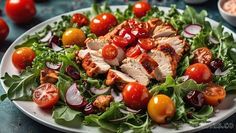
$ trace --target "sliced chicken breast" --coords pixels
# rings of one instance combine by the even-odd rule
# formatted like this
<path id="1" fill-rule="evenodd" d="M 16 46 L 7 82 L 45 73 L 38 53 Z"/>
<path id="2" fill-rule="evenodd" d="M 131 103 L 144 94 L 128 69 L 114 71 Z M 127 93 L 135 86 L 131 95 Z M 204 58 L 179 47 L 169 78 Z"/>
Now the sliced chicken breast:
<path id="1" fill-rule="evenodd" d="M 149 52 L 149 56 L 153 58 L 158 64 L 158 70 L 157 68 L 154 74 L 155 78 L 159 81 L 164 81 L 167 75 L 175 76 L 176 72 L 176 63 L 172 63 L 174 62 L 173 56 L 172 58 L 168 53 L 166 53 L 157 49 L 153 49 Z"/>
<path id="2" fill-rule="evenodd" d="M 170 25 L 166 24 L 161 24 L 163 25 L 157 25 L 154 30 L 153 33 L 152 37 L 154 38 L 163 37 L 168 37 L 175 36 L 177 33 L 175 29 Z"/>
<path id="3" fill-rule="evenodd" d="M 125 74 L 117 70 L 112 69 L 111 68 L 108 72 L 106 80 L 106 85 L 110 85 L 108 86 L 116 84 L 119 88 L 120 89 L 122 90 L 124 86 L 128 83 L 137 81 L 135 80 L 127 75 L 128 74 Z"/>
<path id="4" fill-rule="evenodd" d="M 175 36 L 173 37 L 163 37 L 157 38 L 155 39 L 155 43 L 158 45 L 163 45 L 168 44 L 175 50 L 176 54 L 180 56 L 180 58 L 182 57 L 183 53 L 184 52 L 188 50 L 189 48 L 189 47 L 188 43 L 184 41 L 184 40 L 179 37 L 181 36 Z"/>
<path id="5" fill-rule="evenodd" d="M 86 41 L 86 47 L 90 50 L 95 50 L 96 51 L 100 49 L 106 44 L 108 43 L 108 41 L 104 39 L 88 39 L 90 40 Z"/>
<path id="6" fill-rule="evenodd" d="M 110 65 L 105 62 L 103 58 L 96 56 L 95 56 L 91 54 L 87 54 L 83 60 L 82 61 L 82 66 L 86 72 L 88 76 L 92 77 L 98 74 L 102 74 L 105 73 L 111 68 Z"/>

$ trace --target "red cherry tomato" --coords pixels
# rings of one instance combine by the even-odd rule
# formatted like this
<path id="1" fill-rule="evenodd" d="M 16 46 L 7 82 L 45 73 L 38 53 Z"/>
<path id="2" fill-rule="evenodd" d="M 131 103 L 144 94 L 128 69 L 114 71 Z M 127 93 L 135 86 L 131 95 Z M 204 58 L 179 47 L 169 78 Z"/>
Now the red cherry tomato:
<path id="1" fill-rule="evenodd" d="M 133 13 L 134 13 L 136 17 L 140 18 L 146 15 L 146 14 L 151 8 L 150 4 L 144 1 L 139 1 L 141 2 L 136 2 L 134 5 L 132 11 L 133 9 Z"/>
<path id="2" fill-rule="evenodd" d="M 97 36 L 101 36 L 104 35 L 109 32 L 110 28 L 111 28 L 117 25 L 118 23 L 116 17 L 110 13 L 103 13 L 99 15 L 98 15 L 94 18 L 92 20 L 90 24 L 90 28 L 91 32 L 97 35 Z"/>
<path id="3" fill-rule="evenodd" d="M 52 107 L 58 102 L 59 98 L 59 89 L 56 88 L 55 85 L 54 85 L 50 83 L 46 83 L 42 84 L 34 90 L 33 95 L 33 100 L 39 107 L 44 108 L 50 108 Z"/>
<path id="4" fill-rule="evenodd" d="M 130 48 L 126 50 L 126 56 L 128 57 L 135 58 L 142 53 L 141 48 L 140 50 L 139 46 L 135 45 L 137 46 L 130 47 Z"/>
<path id="5" fill-rule="evenodd" d="M 115 36 L 113 39 L 113 43 L 117 46 L 124 48 L 125 47 L 129 44 L 128 40 L 124 38 L 119 36 Z"/>
<path id="6" fill-rule="evenodd" d="M 129 44 L 132 44 L 137 41 L 136 40 L 135 34 L 134 36 L 131 32 L 132 29 L 128 27 L 124 28 L 119 31 L 119 36 L 120 36 L 124 38 L 128 41 Z"/>
<path id="7" fill-rule="evenodd" d="M 144 28 L 137 27 L 135 28 L 131 31 L 133 35 L 134 35 L 138 38 L 144 38 L 149 36 L 149 34 L 148 30 Z"/>
<path id="8" fill-rule="evenodd" d="M 209 84 L 205 90 L 203 91 L 205 102 L 209 105 L 216 106 L 220 103 L 225 99 L 226 93 L 225 88 L 224 90 L 223 86 L 218 85 L 214 84 Z"/>
<path id="9" fill-rule="evenodd" d="M 106 45 L 102 48 L 102 54 L 103 58 L 108 59 L 113 59 L 118 55 L 118 51 L 116 47 L 110 44 Z"/>
<path id="10" fill-rule="evenodd" d="M 0 19 L 0 42 L 4 40 L 5 40 L 9 33 L 9 28 L 5 21 L 1 18 Z"/>
<path id="11" fill-rule="evenodd" d="M 33 0 L 7 0 L 5 6 L 6 13 L 8 17 L 16 23 L 23 23 L 28 22 L 35 16 L 36 12 L 35 4 Z"/>
<path id="12" fill-rule="evenodd" d="M 151 38 L 142 38 L 137 41 L 140 43 L 138 43 L 140 47 L 146 50 L 150 50 L 156 47 L 155 43 L 154 42 Z"/>
<path id="13" fill-rule="evenodd" d="M 77 13 L 73 14 L 73 15 L 71 19 L 71 22 L 74 23 L 75 23 L 80 27 L 84 26 L 89 25 L 89 21 L 87 17 L 84 15 L 80 13 Z"/>
<path id="14" fill-rule="evenodd" d="M 144 86 L 136 82 L 131 82 L 133 83 L 128 83 L 125 87 L 122 92 L 123 98 L 123 102 L 124 100 L 125 105 L 133 109 L 144 109 L 146 108 L 150 98 L 150 94 L 147 88 Z"/>
<path id="15" fill-rule="evenodd" d="M 196 63 L 191 65 L 186 69 L 185 74 L 185 75 L 189 76 L 189 78 L 194 80 L 198 83 L 207 83 L 211 81 L 212 79 L 212 74 L 210 70 L 207 65 L 200 63 Z"/>
<path id="16" fill-rule="evenodd" d="M 35 53 L 34 52 L 31 48 L 27 47 L 21 47 L 23 48 L 19 48 L 15 50 L 12 56 L 12 60 L 13 64 L 16 68 L 20 70 L 24 69 L 28 66 L 31 66 L 32 62 L 33 61 L 35 57 Z"/>

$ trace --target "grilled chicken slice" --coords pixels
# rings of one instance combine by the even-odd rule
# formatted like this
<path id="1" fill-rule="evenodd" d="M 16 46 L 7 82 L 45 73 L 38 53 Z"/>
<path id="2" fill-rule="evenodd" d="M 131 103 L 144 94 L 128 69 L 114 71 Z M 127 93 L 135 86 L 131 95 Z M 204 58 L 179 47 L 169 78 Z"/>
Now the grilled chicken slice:
<path id="1" fill-rule="evenodd" d="M 157 18 L 153 18 L 151 19 L 146 22 L 149 26 L 150 29 L 153 33 L 153 29 L 154 30 L 156 26 L 159 26 L 163 24 L 163 21 L 161 19 Z"/>
<path id="2" fill-rule="evenodd" d="M 90 40 L 86 40 L 86 47 L 90 50 L 95 50 L 96 51 L 103 48 L 104 45 L 108 43 L 108 41 L 104 39 L 88 39 Z"/>
<path id="3" fill-rule="evenodd" d="M 44 68 L 44 69 L 40 71 L 40 84 L 46 83 L 50 83 L 55 84 L 58 80 L 58 74 L 59 72 L 58 71 L 47 68 Z"/>
<path id="4" fill-rule="evenodd" d="M 158 64 L 158 70 L 157 68 L 154 74 L 156 79 L 156 80 L 160 81 L 164 81 L 167 75 L 175 76 L 176 72 L 177 65 L 175 59 L 169 54 L 164 52 L 157 49 L 153 49 L 148 53 L 150 57 L 154 59 Z"/>
<path id="5" fill-rule="evenodd" d="M 161 25 L 157 25 L 154 30 L 153 33 L 152 37 L 154 38 L 163 37 L 169 37 L 174 36 L 178 33 L 177 32 L 171 25 L 167 24 L 163 24 Z"/>
<path id="6" fill-rule="evenodd" d="M 159 45 L 163 45 L 168 44 L 174 49 L 177 55 L 179 55 L 179 57 L 182 57 L 183 53 L 184 52 L 188 50 L 189 48 L 189 47 L 188 43 L 184 41 L 184 40 L 179 37 L 181 36 L 175 36 L 173 37 L 164 37 L 156 38 L 155 40 L 155 44 Z"/>
<path id="7" fill-rule="evenodd" d="M 110 69 L 108 72 L 106 80 L 106 85 L 114 85 L 114 84 L 118 85 L 118 88 L 122 90 L 124 86 L 128 83 L 137 81 L 135 80 L 127 75 L 128 74 L 125 74 L 117 70 Z"/>
<path id="8" fill-rule="evenodd" d="M 110 65 L 107 64 L 102 57 L 95 56 L 92 54 L 87 54 L 83 60 L 82 61 L 82 66 L 86 72 L 88 76 L 92 77 L 98 74 L 102 74 L 105 73 L 111 68 Z"/>
<path id="9" fill-rule="evenodd" d="M 181 60 L 180 59 L 180 57 L 175 51 L 175 49 L 168 44 L 162 44 L 164 45 L 160 45 L 156 48 L 159 50 L 169 55 L 173 58 L 173 63 L 176 63 L 177 66 L 177 61 Z"/>

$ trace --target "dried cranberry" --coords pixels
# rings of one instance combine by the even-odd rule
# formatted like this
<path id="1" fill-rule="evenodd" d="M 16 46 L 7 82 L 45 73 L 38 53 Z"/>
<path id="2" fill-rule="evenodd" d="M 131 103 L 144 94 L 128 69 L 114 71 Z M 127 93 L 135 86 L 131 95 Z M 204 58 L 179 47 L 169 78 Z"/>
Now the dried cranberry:
<path id="1" fill-rule="evenodd" d="M 210 68 L 212 72 L 215 72 L 218 68 L 222 70 L 224 66 L 224 64 L 222 60 L 218 58 L 215 59 L 210 62 L 209 68 Z"/>
<path id="2" fill-rule="evenodd" d="M 76 80 L 78 80 L 80 78 L 80 74 L 76 69 L 76 68 L 70 65 L 67 67 L 66 68 L 66 73 L 72 78 Z"/>
<path id="3" fill-rule="evenodd" d="M 186 98 L 185 98 L 187 102 L 189 105 L 194 107 L 198 109 L 199 108 L 201 108 L 204 104 L 204 100 L 205 102 L 204 97 L 204 96 L 202 92 L 197 90 L 191 90 L 191 91 L 187 93 Z"/>

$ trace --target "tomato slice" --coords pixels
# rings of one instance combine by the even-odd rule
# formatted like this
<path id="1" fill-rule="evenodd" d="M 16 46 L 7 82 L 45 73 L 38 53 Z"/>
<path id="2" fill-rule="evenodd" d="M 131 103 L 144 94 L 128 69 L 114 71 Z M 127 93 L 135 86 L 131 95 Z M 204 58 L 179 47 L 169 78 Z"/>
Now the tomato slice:
<path id="1" fill-rule="evenodd" d="M 222 86 L 214 84 L 210 84 L 203 92 L 205 101 L 208 105 L 209 105 L 215 106 L 222 102 L 223 100 L 224 99 L 226 95 L 226 91 L 225 90 Z"/>
<path id="2" fill-rule="evenodd" d="M 149 36 L 149 34 L 148 30 L 144 28 L 137 27 L 135 28 L 131 31 L 133 35 L 134 35 L 138 38 L 144 38 Z"/>
<path id="3" fill-rule="evenodd" d="M 128 41 L 129 44 L 132 44 L 136 42 L 136 38 L 135 35 L 134 35 L 131 33 L 132 29 L 128 27 L 121 29 L 119 33 L 119 37 L 120 36 L 124 38 Z"/>
<path id="4" fill-rule="evenodd" d="M 52 107 L 58 102 L 59 98 L 59 89 L 56 88 L 55 85 L 54 85 L 50 83 L 46 83 L 42 84 L 34 90 L 33 95 L 33 100 L 39 107 L 44 108 L 50 108 Z"/>
<path id="5" fill-rule="evenodd" d="M 117 46 L 124 48 L 125 47 L 129 44 L 128 40 L 124 38 L 119 36 L 115 36 L 113 39 L 113 43 Z"/>
<path id="6" fill-rule="evenodd" d="M 138 43 L 140 47 L 146 50 L 150 50 L 156 47 L 155 43 L 154 42 L 151 38 L 142 38 L 137 41 L 140 43 Z"/>
<path id="7" fill-rule="evenodd" d="M 142 52 L 138 45 L 131 47 L 128 49 L 127 48 L 126 55 L 128 57 L 135 58 L 142 53 Z"/>
<path id="8" fill-rule="evenodd" d="M 117 54 L 118 56 L 118 51 L 116 47 L 110 44 L 106 45 L 105 45 L 102 50 L 102 54 L 103 58 L 108 59 L 112 59 L 116 58 Z"/>

